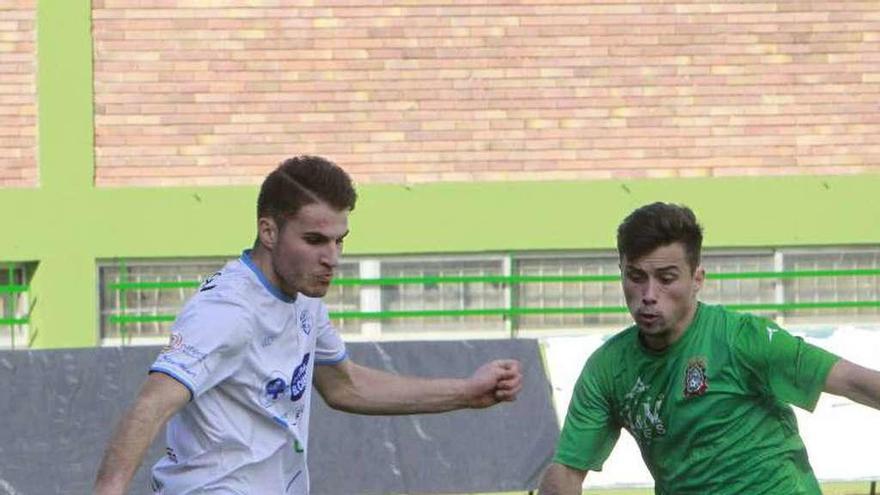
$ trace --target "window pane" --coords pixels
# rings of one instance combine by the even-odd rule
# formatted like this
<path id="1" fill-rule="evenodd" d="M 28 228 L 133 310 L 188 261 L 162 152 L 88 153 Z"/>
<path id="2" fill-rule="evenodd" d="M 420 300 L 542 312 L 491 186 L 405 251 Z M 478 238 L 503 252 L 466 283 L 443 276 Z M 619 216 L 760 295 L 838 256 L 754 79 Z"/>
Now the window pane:
<path id="1" fill-rule="evenodd" d="M 153 260 L 99 265 L 101 332 L 102 339 L 122 339 L 127 342 L 148 344 L 165 341 L 174 318 L 203 280 L 220 269 L 225 263 L 226 259 L 206 259 L 202 260 Z M 128 287 L 119 284 L 154 284 L 146 287 Z"/>
<path id="2" fill-rule="evenodd" d="M 880 301 L 880 276 L 874 275 L 862 276 L 848 275 L 846 276 L 833 276 L 794 278 L 785 280 L 786 302 L 797 303 L 871 301 Z M 866 249 L 862 250 L 792 251 L 784 254 L 785 269 L 802 271 L 817 270 L 877 270 L 880 266 L 880 249 Z M 839 323 L 877 321 L 880 317 L 880 307 L 869 307 L 804 309 L 788 310 L 784 314 L 787 323 Z"/>
<path id="3" fill-rule="evenodd" d="M 331 319 L 334 325 L 344 334 L 360 333 L 361 320 L 356 318 L 333 318 L 331 313 L 339 311 L 360 311 L 360 298 L 362 285 L 348 285 L 332 284 L 323 300 L 331 314 Z M 335 279 L 355 279 L 360 278 L 358 261 L 353 258 L 340 262 L 336 272 Z"/>
<path id="4" fill-rule="evenodd" d="M 382 311 L 461 310 L 498 309 L 506 308 L 504 284 L 488 282 L 467 282 L 445 283 L 430 282 L 425 284 L 404 284 L 381 287 Z M 503 275 L 502 259 L 486 259 L 448 258 L 444 259 L 382 259 L 381 270 L 383 278 L 396 277 L 442 277 Z M 477 316 L 454 316 L 394 318 L 382 321 L 382 332 L 417 332 L 443 330 L 455 331 L 468 330 L 504 330 L 504 317 L 500 315 L 481 315 Z"/>
<path id="5" fill-rule="evenodd" d="M 776 288 L 778 279 L 772 278 L 715 278 L 715 276 L 752 272 L 774 272 L 774 254 L 770 251 L 752 253 L 705 253 L 701 262 L 706 271 L 707 277 L 699 296 L 701 300 L 711 304 L 742 305 L 772 304 L 776 303 Z M 742 310 L 770 317 L 775 317 L 778 311 L 748 308 Z"/>
<path id="6" fill-rule="evenodd" d="M 34 264 L 8 263 L 0 265 L 0 318 L 0 349 L 19 349 L 28 347 L 29 325 L 27 321 L 29 317 L 29 299 L 28 294 L 29 274 L 33 273 Z"/>
<path id="7" fill-rule="evenodd" d="M 516 261 L 517 274 L 523 276 L 547 277 L 552 276 L 574 276 L 595 275 L 613 277 L 613 280 L 603 281 L 565 282 L 548 281 L 523 283 L 519 288 L 517 300 L 520 307 L 527 308 L 621 308 L 625 306 L 619 276 L 621 276 L 616 255 L 595 256 L 557 255 L 542 257 L 524 257 Z M 604 311 L 596 313 L 553 313 L 521 316 L 518 320 L 519 328 L 524 329 L 553 328 L 606 327 L 622 327 L 631 324 L 631 320 L 627 312 Z"/>

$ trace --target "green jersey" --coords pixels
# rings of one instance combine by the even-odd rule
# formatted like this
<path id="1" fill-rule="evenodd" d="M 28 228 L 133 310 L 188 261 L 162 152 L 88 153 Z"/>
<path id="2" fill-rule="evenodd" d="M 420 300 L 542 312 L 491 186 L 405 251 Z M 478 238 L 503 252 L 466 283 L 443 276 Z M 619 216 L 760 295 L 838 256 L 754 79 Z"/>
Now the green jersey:
<path id="1" fill-rule="evenodd" d="M 632 434 L 653 477 L 657 494 L 821 494 L 820 488 L 812 472 L 790 403 L 811 411 L 815 406 L 830 370 L 839 357 L 796 338 L 767 319 L 700 303 L 693 321 L 681 338 L 662 352 L 653 352 L 641 344 L 637 325 L 612 337 L 590 356 L 576 384 L 554 461 L 577 469 L 599 471 L 617 441 L 622 427 Z"/>

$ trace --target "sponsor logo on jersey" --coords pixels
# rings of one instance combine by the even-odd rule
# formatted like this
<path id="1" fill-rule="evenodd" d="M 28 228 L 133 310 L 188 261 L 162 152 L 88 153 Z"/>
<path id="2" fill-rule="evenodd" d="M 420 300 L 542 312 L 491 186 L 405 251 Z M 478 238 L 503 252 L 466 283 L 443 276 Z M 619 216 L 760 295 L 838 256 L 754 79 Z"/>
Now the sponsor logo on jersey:
<path id="1" fill-rule="evenodd" d="M 287 386 L 283 378 L 274 378 L 267 383 L 265 387 L 265 392 L 268 397 L 273 401 L 278 399 L 280 395 L 285 394 Z"/>
<path id="2" fill-rule="evenodd" d="M 621 412 L 624 425 L 641 446 L 650 445 L 654 438 L 665 435 L 667 430 L 661 415 L 661 411 L 665 398 L 664 394 L 653 395 L 648 386 L 639 377 L 624 398 Z"/>
<path id="3" fill-rule="evenodd" d="M 169 336 L 169 344 L 164 347 L 161 351 L 162 354 L 170 354 L 181 353 L 195 360 L 192 364 L 198 364 L 206 358 L 207 354 L 203 352 L 194 346 L 185 343 L 183 337 L 180 333 L 174 332 Z"/>
<path id="4" fill-rule="evenodd" d="M 277 401 L 287 397 L 289 388 L 288 383 L 283 373 L 275 369 L 271 374 L 269 378 L 264 382 L 260 400 L 261 405 L 265 408 L 268 408 Z"/>
<path id="5" fill-rule="evenodd" d="M 704 358 L 695 358 L 690 360 L 685 371 L 685 378 L 684 397 L 689 398 L 703 395 L 708 390 L 708 379 L 706 373 L 706 362 Z"/>
<path id="6" fill-rule="evenodd" d="M 221 272 L 218 271 L 206 278 L 200 287 L 199 292 L 203 292 L 208 291 L 216 287 L 216 278 L 220 276 Z"/>
<path id="7" fill-rule="evenodd" d="M 276 340 L 278 336 L 276 335 L 267 335 L 263 337 L 262 344 L 261 342 L 262 347 L 268 347 L 272 345 Z"/>
<path id="8" fill-rule="evenodd" d="M 304 334 L 309 335 L 312 329 L 312 324 L 311 315 L 306 311 L 302 311 L 299 316 L 300 324 L 302 330 Z"/>
<path id="9" fill-rule="evenodd" d="M 183 344 L 183 339 L 181 334 L 175 332 L 170 334 L 169 339 L 169 343 L 162 348 L 161 352 L 164 353 L 174 352 L 175 351 L 180 350 Z"/>
<path id="10" fill-rule="evenodd" d="M 310 358 L 310 353 L 307 353 L 303 358 L 302 362 L 295 368 L 291 376 L 290 393 L 291 401 L 297 401 L 303 396 L 309 384 L 308 375 L 308 366 Z"/>
<path id="11" fill-rule="evenodd" d="M 301 361 L 294 369 L 288 382 L 280 371 L 273 371 L 268 379 L 264 382 L 260 398 L 260 403 L 264 408 L 268 408 L 284 397 L 289 397 L 290 401 L 295 402 L 301 399 L 305 393 L 310 383 L 308 369 L 309 371 L 310 353 L 306 353 L 303 357 Z M 299 406 L 281 416 L 285 420 L 290 420 L 290 414 L 292 411 L 294 417 L 293 422 L 296 423 L 301 416 L 304 408 Z"/>
<path id="12" fill-rule="evenodd" d="M 286 428 L 293 426 L 298 425 L 302 417 L 306 407 L 302 404 L 295 404 L 293 410 L 289 410 L 285 412 L 280 416 L 274 416 L 273 420 L 277 423 Z"/>
<path id="13" fill-rule="evenodd" d="M 198 376 L 198 371 L 191 368 L 191 364 L 177 360 L 166 354 L 162 354 L 158 357 L 157 362 L 163 363 L 167 363 L 177 370 L 189 376 L 194 378 Z"/>
<path id="14" fill-rule="evenodd" d="M 178 464 L 178 459 L 173 449 L 169 447 L 166 447 L 166 455 L 169 459 L 170 460 L 176 464 L 177 462 Z"/>

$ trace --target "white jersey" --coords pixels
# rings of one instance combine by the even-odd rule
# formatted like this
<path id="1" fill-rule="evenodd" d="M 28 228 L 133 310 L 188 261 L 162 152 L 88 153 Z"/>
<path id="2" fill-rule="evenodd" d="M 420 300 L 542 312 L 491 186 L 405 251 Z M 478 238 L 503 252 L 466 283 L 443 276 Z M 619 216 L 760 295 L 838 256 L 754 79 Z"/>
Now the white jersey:
<path id="1" fill-rule="evenodd" d="M 231 262 L 204 282 L 199 291 L 184 307 L 173 326 L 170 344 L 164 349 L 150 369 L 173 377 L 190 390 L 193 399 L 169 421 L 166 429 L 167 453 L 153 468 L 153 489 L 155 493 L 181 495 L 192 493 L 233 494 L 308 494 L 307 452 L 310 403 L 314 365 L 341 362 L 346 356 L 345 344 L 329 320 L 326 307 L 320 300 L 299 295 L 294 300 L 269 283 L 245 250 L 240 259 Z"/>

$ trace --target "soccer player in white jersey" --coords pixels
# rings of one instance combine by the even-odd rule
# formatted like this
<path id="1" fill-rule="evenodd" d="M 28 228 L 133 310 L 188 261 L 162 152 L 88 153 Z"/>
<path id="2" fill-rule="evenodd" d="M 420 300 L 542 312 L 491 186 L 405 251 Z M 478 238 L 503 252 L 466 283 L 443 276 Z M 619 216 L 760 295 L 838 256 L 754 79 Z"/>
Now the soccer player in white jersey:
<path id="1" fill-rule="evenodd" d="M 160 494 L 214 493 L 231 494 L 309 494 L 306 453 L 312 383 L 331 407 L 349 412 L 371 414 L 433 413 L 465 408 L 482 408 L 514 399 L 521 388 L 520 364 L 514 360 L 497 360 L 484 364 L 467 379 L 431 379 L 402 376 L 358 365 L 347 358 L 345 347 L 320 298 L 327 293 L 348 229 L 348 215 L 355 206 L 356 194 L 348 174 L 324 158 L 303 156 L 286 160 L 264 180 L 258 201 L 257 237 L 254 247 L 207 279 L 181 312 L 174 324 L 169 345 L 160 353 L 132 407 L 120 421 L 108 445 L 97 476 L 94 493 L 104 495 L 125 493 L 151 442 L 166 422 L 167 454 L 153 466 L 152 490 Z"/>

